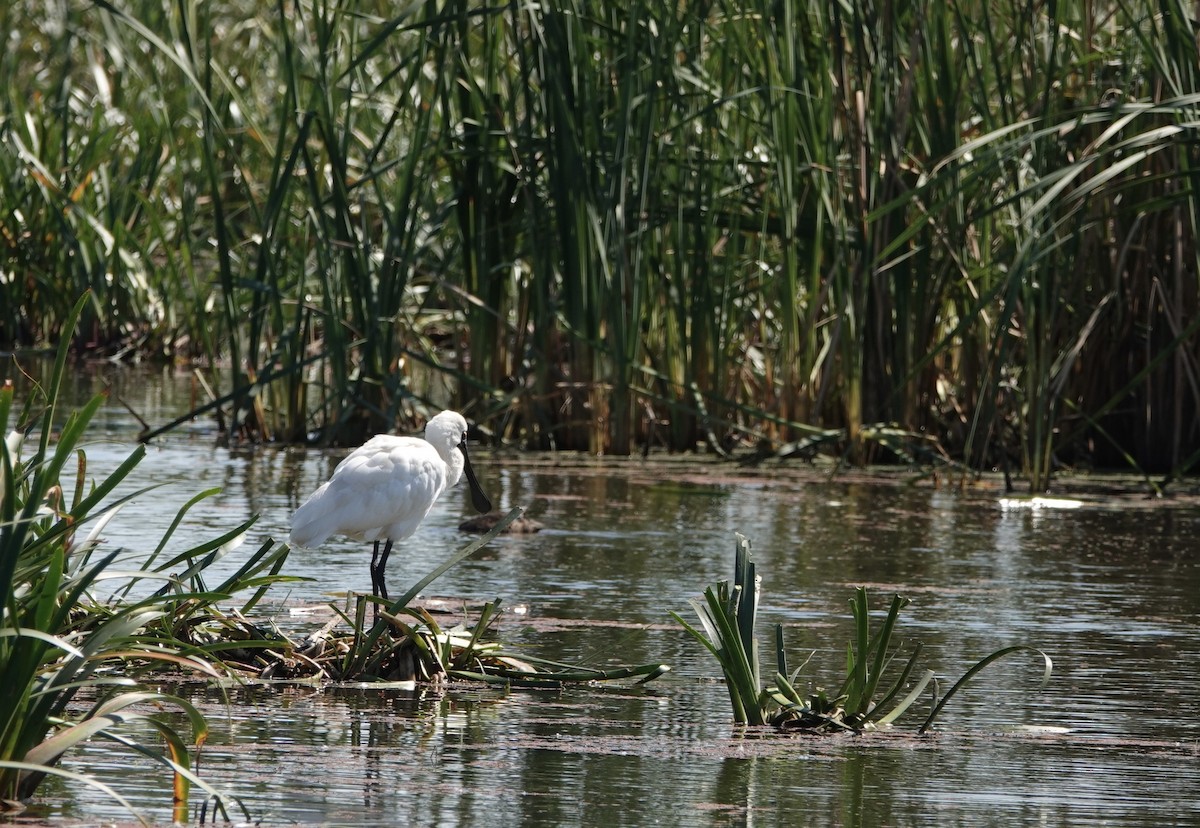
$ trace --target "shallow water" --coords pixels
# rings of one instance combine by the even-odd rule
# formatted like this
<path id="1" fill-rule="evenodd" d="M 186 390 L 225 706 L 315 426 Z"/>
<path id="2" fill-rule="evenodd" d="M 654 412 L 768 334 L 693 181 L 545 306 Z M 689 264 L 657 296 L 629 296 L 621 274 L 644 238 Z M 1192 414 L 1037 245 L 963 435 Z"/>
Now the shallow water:
<path id="1" fill-rule="evenodd" d="M 1002 510 L 995 488 L 954 489 L 834 478 L 794 467 L 766 472 L 703 463 L 622 461 L 597 464 L 481 452 L 472 455 L 485 488 L 501 506 L 523 505 L 548 527 L 538 535 L 500 539 L 429 587 L 452 607 L 497 598 L 514 608 L 498 631 L 505 642 L 530 654 L 598 666 L 662 661 L 674 671 L 646 687 L 573 688 L 559 693 L 452 688 L 447 691 L 252 689 L 236 692 L 228 709 L 212 691 L 196 690 L 214 725 L 200 764 L 206 778 L 240 797 L 263 824 L 456 825 L 1191 825 L 1200 821 L 1200 695 L 1193 666 L 1200 643 L 1200 511 L 1190 499 L 1152 505 L 1138 498 L 1094 498 L 1076 510 Z M 762 630 L 782 621 L 794 665 L 813 653 L 805 674 L 821 685 L 836 682 L 850 627 L 848 602 L 855 586 L 866 584 L 880 613 L 893 591 L 913 599 L 899 621 L 904 639 L 923 642 L 922 663 L 951 681 L 983 655 L 1015 642 L 1036 645 L 1054 658 L 1054 674 L 1043 689 L 1038 659 L 1021 655 L 993 666 L 948 705 L 932 738 L 912 735 L 924 714 L 910 712 L 892 732 L 842 738 L 763 737 L 734 732 L 715 663 L 675 625 L 670 611 L 691 617 L 687 601 L 731 574 L 735 531 L 750 537 L 763 582 Z M 170 544 L 182 550 L 260 515 L 243 546 L 218 565 L 231 571 L 268 537 L 284 538 L 289 513 L 329 472 L 341 453 L 215 448 L 211 424 L 201 421 L 153 444 L 128 489 L 166 484 L 123 509 L 103 534 L 134 557 L 154 548 L 183 502 L 212 485 L 223 491 L 193 507 Z M 115 390 L 88 442 L 89 470 L 98 475 L 128 455 L 138 426 L 116 397 L 156 424 L 190 405 L 187 378 L 108 373 Z M 347 590 L 368 591 L 368 549 L 339 539 L 318 550 L 293 550 L 287 572 L 313 580 L 289 586 L 262 608 L 285 627 L 311 624 L 295 610 L 343 600 Z M 419 531 L 393 554 L 388 577 L 394 590 L 431 570 L 465 541 L 455 527 L 470 510 L 464 487 L 443 500 Z M 170 822 L 170 779 L 99 742 L 70 757 L 66 767 L 98 773 L 159 822 Z M 100 793 L 52 782 L 28 817 L 55 822 L 129 819 Z"/>

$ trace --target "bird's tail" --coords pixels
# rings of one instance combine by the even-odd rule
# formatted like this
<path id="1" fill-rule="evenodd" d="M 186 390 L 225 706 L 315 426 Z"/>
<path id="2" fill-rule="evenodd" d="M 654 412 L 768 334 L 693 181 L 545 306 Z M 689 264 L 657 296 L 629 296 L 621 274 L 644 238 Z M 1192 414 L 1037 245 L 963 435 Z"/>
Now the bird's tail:
<path id="1" fill-rule="evenodd" d="M 333 504 L 326 502 L 325 494 L 327 489 L 327 484 L 317 489 L 313 494 L 293 515 L 289 535 L 289 543 L 293 546 L 308 548 L 322 545 L 336 530 L 336 509 L 330 508 Z"/>

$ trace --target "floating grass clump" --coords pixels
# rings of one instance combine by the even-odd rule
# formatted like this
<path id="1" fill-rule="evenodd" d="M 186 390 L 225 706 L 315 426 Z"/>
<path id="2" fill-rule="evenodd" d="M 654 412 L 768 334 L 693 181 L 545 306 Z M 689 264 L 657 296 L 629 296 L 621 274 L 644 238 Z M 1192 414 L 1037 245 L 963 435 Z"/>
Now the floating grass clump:
<path id="1" fill-rule="evenodd" d="M 761 682 L 756 626 L 761 584 L 752 560 L 749 540 L 737 535 L 733 586 L 724 580 L 706 589 L 703 601 L 691 601 L 701 625 L 698 629 L 674 612 L 673 617 L 716 657 L 724 675 L 736 724 L 771 725 L 784 731 L 812 733 L 859 732 L 893 723 L 916 703 L 928 686 L 936 688 L 931 709 L 917 731 L 922 734 L 930 728 L 949 700 L 984 668 L 1003 657 L 1019 652 L 1035 652 L 1044 659 L 1044 681 L 1049 679 L 1053 665 L 1049 656 L 1025 644 L 1002 648 L 977 662 L 938 700 L 934 673 L 927 669 L 914 679 L 921 644 L 916 644 L 898 672 L 885 681 L 889 666 L 899 657 L 894 644 L 896 624 L 907 599 L 894 595 L 881 625 L 872 631 L 866 589 L 858 588 L 851 603 L 854 625 L 853 636 L 847 647 L 846 675 L 839 689 L 831 695 L 821 688 L 805 695 L 795 687 L 802 667 L 789 672 L 782 625 L 775 626 L 776 670 L 773 683 L 764 687 Z"/>
<path id="2" fill-rule="evenodd" d="M 658 678 L 671 669 L 667 665 L 653 664 L 599 668 L 559 662 L 514 651 L 491 636 L 502 611 L 502 602 L 497 599 L 480 606 L 478 618 L 469 624 L 460 622 L 449 628 L 433 612 L 422 606 L 405 606 L 394 614 L 390 612 L 369 628 L 364 628 L 366 601 L 360 599 L 355 619 L 338 612 L 335 618 L 299 641 L 280 632 L 253 627 L 254 648 L 228 653 L 223 664 L 245 681 L 314 684 L 372 684 L 378 686 L 474 682 L 510 687 L 559 689 L 567 686 L 632 679 L 639 685 Z"/>
<path id="3" fill-rule="evenodd" d="M 367 600 L 381 600 L 360 595 L 353 618 L 334 607 L 338 617 L 299 643 L 277 632 L 267 635 L 258 630 L 261 645 L 252 652 L 252 659 L 239 662 L 235 667 L 242 676 L 272 679 L 345 682 L 378 681 L 417 682 L 472 681 L 519 686 L 550 687 L 633 678 L 644 684 L 670 671 L 668 666 L 659 664 L 597 668 L 573 665 L 517 653 L 487 636 L 501 615 L 502 602 L 498 598 L 483 605 L 473 625 L 457 624 L 448 630 L 428 609 L 412 604 L 419 594 L 437 578 L 485 546 L 525 511 L 517 506 L 497 522 L 488 533 L 462 547 L 386 607 L 380 619 L 367 626 Z M 334 630 L 340 619 L 350 632 L 339 636 Z"/>

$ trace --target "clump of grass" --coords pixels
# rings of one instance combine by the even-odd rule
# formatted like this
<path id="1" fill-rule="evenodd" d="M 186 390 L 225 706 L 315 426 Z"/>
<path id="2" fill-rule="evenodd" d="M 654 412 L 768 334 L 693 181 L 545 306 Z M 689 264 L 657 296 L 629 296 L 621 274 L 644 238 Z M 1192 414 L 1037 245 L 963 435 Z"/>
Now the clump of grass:
<path id="1" fill-rule="evenodd" d="M 821 689 L 803 695 L 795 686 L 802 667 L 789 671 L 782 624 L 775 628 L 776 670 L 773 683 L 764 687 L 761 682 L 756 626 L 761 584 L 751 557 L 749 540 L 739 534 L 736 545 L 733 587 L 725 580 L 705 589 L 704 601 L 691 601 L 701 626 L 697 629 L 675 613 L 671 613 L 684 629 L 716 657 L 728 687 L 735 724 L 771 725 L 785 731 L 813 733 L 858 732 L 891 724 L 911 708 L 935 679 L 933 670 L 925 670 L 914 680 L 921 644 L 916 644 L 898 672 L 885 679 L 889 667 L 899 656 L 894 645 L 898 615 L 909 600 L 894 596 L 880 626 L 872 630 L 866 588 L 859 587 L 850 602 L 854 621 L 854 634 L 847 647 L 846 675 L 839 689 L 832 695 Z M 1049 679 L 1053 663 L 1047 654 L 1024 644 L 999 649 L 974 664 L 940 700 L 935 696 L 928 715 L 917 731 L 924 734 L 933 724 L 949 700 L 983 669 L 1002 658 L 1018 652 L 1035 652 L 1045 661 L 1044 681 Z"/>
<path id="2" fill-rule="evenodd" d="M 216 798 L 223 810 L 228 801 L 192 771 L 190 755 L 207 737 L 207 724 L 197 709 L 185 699 L 141 687 L 138 679 L 155 670 L 184 670 L 211 678 L 222 674 L 203 653 L 174 636 L 174 631 L 188 616 L 181 605 L 203 605 L 228 596 L 199 591 L 166 589 L 134 601 L 96 598 L 100 581 L 115 578 L 181 585 L 186 581 L 151 570 L 127 571 L 117 552 L 98 553 L 99 534 L 126 499 L 100 505 L 139 463 L 145 451 L 139 448 L 109 476 L 89 485 L 86 479 L 86 457 L 78 444 L 104 397 L 97 396 L 79 410 L 60 419 L 57 404 L 70 344 L 64 337 L 49 384 L 28 398 L 13 427 L 14 389 L 0 389 L 0 429 L 7 435 L 0 447 L 0 668 L 7 689 L 0 699 L 0 798 L 13 803 L 32 797 L 49 774 L 97 785 L 127 806 L 120 794 L 85 777 L 56 767 L 62 756 L 85 740 L 103 737 L 157 760 L 173 773 L 174 818 L 186 819 L 189 787 L 197 783 Z M 165 749 L 130 740 L 121 733 L 130 722 L 143 722 L 164 740 Z M 183 713 L 191 731 L 190 740 L 174 726 L 145 710 L 146 705 L 171 707 Z M 171 564 L 206 559 L 206 548 L 179 555 Z M 37 423 L 39 435 L 26 452 L 27 432 Z M 77 320 L 87 296 L 76 303 L 70 322 Z M 35 399 L 42 407 L 41 417 L 35 417 Z"/>
<path id="3" fill-rule="evenodd" d="M 467 543 L 388 605 L 379 619 L 367 627 L 368 596 L 359 596 L 353 617 L 334 607 L 338 617 L 299 643 L 280 633 L 257 632 L 258 646 L 236 665 L 229 659 L 225 660 L 244 676 L 288 681 L 347 682 L 377 681 L 430 682 L 453 680 L 545 687 L 633 678 L 644 684 L 669 671 L 667 665 L 649 664 L 602 669 L 567 664 L 514 652 L 488 636 L 502 612 L 499 598 L 482 605 L 477 621 L 446 629 L 431 612 L 412 603 L 430 583 L 489 543 L 525 511 L 516 506 L 485 535 Z M 351 632 L 339 634 L 334 629 L 340 619 Z"/>
<path id="4" fill-rule="evenodd" d="M 851 602 L 856 632 L 847 654 L 847 674 L 839 690 L 831 696 L 819 689 L 805 697 L 794 686 L 800 670 L 788 673 L 781 625 L 776 628 L 778 670 L 773 684 L 765 691 L 780 708 L 771 717 L 771 723 L 784 730 L 827 731 L 843 730 L 859 732 L 866 728 L 889 724 L 906 712 L 934 678 L 934 672 L 927 669 L 917 681 L 911 681 L 922 646 L 916 645 L 898 675 L 887 685 L 882 684 L 885 669 L 895 655 L 891 650 L 891 642 L 899 613 L 909 600 L 894 595 L 882 625 L 873 633 L 870 628 L 867 592 L 865 588 L 858 588 Z"/>
<path id="5" fill-rule="evenodd" d="M 630 665 L 601 668 L 565 663 L 514 651 L 494 637 L 494 628 L 503 611 L 499 598 L 482 605 L 474 622 L 445 627 L 436 615 L 420 605 L 407 605 L 394 613 L 388 612 L 373 627 L 365 628 L 367 600 L 360 598 L 354 618 L 337 611 L 334 619 L 300 641 L 278 631 L 255 630 L 255 648 L 228 654 L 224 664 L 245 680 L 313 684 L 363 683 L 440 684 L 449 681 L 472 682 L 515 687 L 551 688 L 632 679 L 642 685 L 661 676 L 671 668 L 661 664 Z"/>
<path id="6" fill-rule="evenodd" d="M 738 534 L 735 554 L 734 581 L 732 589 L 727 581 L 721 581 L 705 590 L 703 603 L 695 600 L 691 602 L 704 632 L 691 626 L 676 613 L 671 615 L 716 657 L 725 677 L 735 720 L 738 724 L 765 725 L 769 700 L 759 681 L 759 660 L 758 643 L 754 635 L 761 582 L 751 558 L 749 540 Z"/>

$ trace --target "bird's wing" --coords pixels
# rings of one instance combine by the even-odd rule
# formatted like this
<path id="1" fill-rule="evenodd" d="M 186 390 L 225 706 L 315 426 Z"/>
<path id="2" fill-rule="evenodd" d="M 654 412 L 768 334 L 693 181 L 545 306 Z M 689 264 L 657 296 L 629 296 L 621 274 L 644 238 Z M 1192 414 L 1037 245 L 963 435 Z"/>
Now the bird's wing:
<path id="1" fill-rule="evenodd" d="M 399 540 L 411 535 L 425 517 L 446 485 L 446 465 L 429 445 L 425 444 L 429 454 L 394 451 L 385 456 L 381 455 L 364 464 L 356 482 L 357 508 L 350 508 L 343 519 L 348 533 L 360 534 L 368 540 L 387 538 Z"/>
<path id="2" fill-rule="evenodd" d="M 423 456 L 432 450 L 432 446 L 421 438 L 386 435 L 376 435 L 344 458 L 337 466 L 331 476 L 331 480 L 360 467 L 365 463 L 379 462 L 381 458 L 388 458 L 411 453 L 415 456 Z M 431 456 L 436 456 L 435 450 Z"/>

